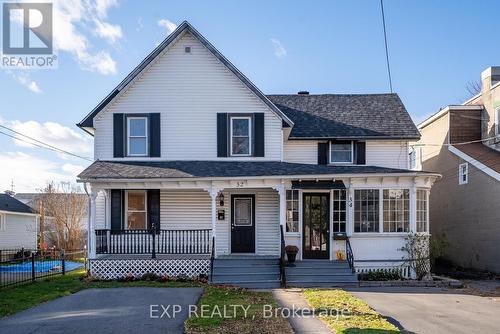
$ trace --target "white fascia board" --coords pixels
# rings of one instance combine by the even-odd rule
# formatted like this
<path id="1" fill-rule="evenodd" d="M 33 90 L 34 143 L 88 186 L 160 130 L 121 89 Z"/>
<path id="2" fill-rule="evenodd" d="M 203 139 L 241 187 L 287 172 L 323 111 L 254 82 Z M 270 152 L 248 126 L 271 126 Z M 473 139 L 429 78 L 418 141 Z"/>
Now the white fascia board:
<path id="1" fill-rule="evenodd" d="M 11 211 L 0 210 L 0 214 L 18 215 L 33 216 L 38 217 L 36 216 L 40 216 L 40 214 L 32 213 L 15 212 Z"/>
<path id="2" fill-rule="evenodd" d="M 497 172 L 482 163 L 466 154 L 458 149 L 452 146 L 449 146 L 448 148 L 450 152 L 454 153 L 456 155 L 472 165 L 483 172 L 499 181 L 500 181 L 500 173 Z"/>

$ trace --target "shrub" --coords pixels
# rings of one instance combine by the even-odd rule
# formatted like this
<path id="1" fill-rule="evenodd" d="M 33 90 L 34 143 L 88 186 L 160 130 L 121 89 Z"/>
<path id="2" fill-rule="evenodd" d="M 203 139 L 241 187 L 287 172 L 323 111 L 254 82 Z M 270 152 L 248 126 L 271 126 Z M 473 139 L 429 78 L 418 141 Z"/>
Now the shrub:
<path id="1" fill-rule="evenodd" d="M 363 281 L 382 281 L 399 280 L 403 280 L 403 278 L 400 273 L 400 271 L 396 269 L 392 269 L 388 270 L 378 269 L 379 270 L 374 270 L 367 272 L 362 273 L 358 275 L 358 278 Z"/>
<path id="2" fill-rule="evenodd" d="M 153 273 L 146 273 L 141 276 L 141 280 L 146 281 L 154 281 L 158 280 L 159 276 L 157 274 Z"/>
<path id="3" fill-rule="evenodd" d="M 401 258 L 403 259 L 404 265 L 408 265 L 415 274 L 417 279 L 421 280 L 430 274 L 429 247 L 429 235 L 424 234 L 409 233 L 405 238 L 405 243 L 403 247 L 398 250 L 405 252 L 407 254 Z"/>

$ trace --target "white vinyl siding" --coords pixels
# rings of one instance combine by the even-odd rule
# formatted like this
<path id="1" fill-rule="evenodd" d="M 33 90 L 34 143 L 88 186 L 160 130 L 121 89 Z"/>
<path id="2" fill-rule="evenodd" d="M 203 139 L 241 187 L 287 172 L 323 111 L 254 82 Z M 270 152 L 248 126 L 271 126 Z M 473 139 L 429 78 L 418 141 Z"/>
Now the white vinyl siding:
<path id="1" fill-rule="evenodd" d="M 211 199 L 207 191 L 199 190 L 161 190 L 160 195 L 160 213 L 161 229 L 211 229 Z"/>
<path id="2" fill-rule="evenodd" d="M 408 144 L 406 141 L 392 141 L 368 140 L 366 143 L 366 165 L 406 169 L 409 167 Z M 288 162 L 314 164 L 318 163 L 318 140 L 288 140 L 284 142 L 284 161 Z"/>
<path id="3" fill-rule="evenodd" d="M 107 216 L 106 207 L 106 199 L 105 195 L 101 192 L 99 192 L 97 197 L 96 198 L 96 206 L 95 225 L 94 229 L 101 229 L 110 228 L 110 226 L 106 226 L 106 214 Z"/>
<path id="4" fill-rule="evenodd" d="M 23 247 L 27 249 L 36 249 L 37 243 L 37 220 L 36 216 L 32 215 L 1 213 L 4 218 L 5 229 L 0 230 L 0 249 L 15 249 Z"/>
<path id="5" fill-rule="evenodd" d="M 223 159 L 254 160 L 281 160 L 282 137 L 282 120 L 259 98 L 230 71 L 207 49 L 190 34 L 186 34 L 166 50 L 129 88 L 94 119 L 95 128 L 94 145 L 96 159 L 106 160 L 113 159 L 113 113 L 137 114 L 150 113 L 161 113 L 161 158 L 147 158 L 147 159 L 190 160 L 219 160 Z M 241 157 L 217 158 L 217 113 L 252 113 L 264 112 L 265 157 Z M 185 53 L 184 46 L 191 46 L 191 53 Z M 132 158 L 120 158 L 118 159 L 144 160 L 144 157 Z"/>

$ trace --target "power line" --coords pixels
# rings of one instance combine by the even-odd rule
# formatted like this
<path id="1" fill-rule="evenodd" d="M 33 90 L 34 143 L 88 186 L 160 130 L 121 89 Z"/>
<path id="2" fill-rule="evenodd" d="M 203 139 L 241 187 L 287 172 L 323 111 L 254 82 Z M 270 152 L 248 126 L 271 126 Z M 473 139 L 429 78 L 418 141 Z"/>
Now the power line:
<path id="1" fill-rule="evenodd" d="M 384 12 L 383 0 L 380 0 L 381 9 L 383 25 L 383 29 L 385 46 L 385 50 L 387 67 L 389 80 L 390 88 L 390 92 L 393 93 L 392 79 L 391 75 L 389 58 L 388 47 L 386 31 L 385 15 Z"/>

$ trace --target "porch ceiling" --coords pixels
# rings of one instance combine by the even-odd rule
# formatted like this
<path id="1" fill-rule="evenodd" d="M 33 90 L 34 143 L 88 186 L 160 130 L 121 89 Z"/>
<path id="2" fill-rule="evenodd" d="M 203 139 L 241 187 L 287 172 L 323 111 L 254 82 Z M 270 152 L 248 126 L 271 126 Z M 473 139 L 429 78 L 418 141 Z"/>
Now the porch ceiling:
<path id="1" fill-rule="evenodd" d="M 208 178 L 271 177 L 334 175 L 385 175 L 389 174 L 410 175 L 434 174 L 425 172 L 372 166 L 332 166 L 278 162 L 220 161 L 96 161 L 77 176 L 80 181 L 86 181 L 110 179 L 185 179 Z"/>

